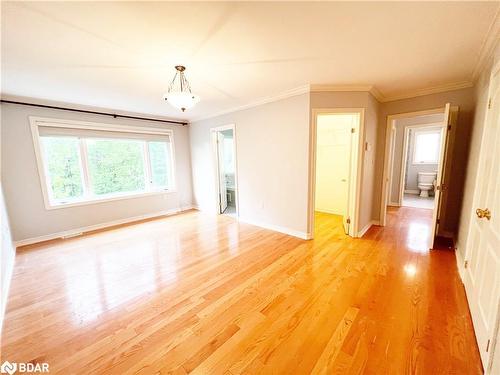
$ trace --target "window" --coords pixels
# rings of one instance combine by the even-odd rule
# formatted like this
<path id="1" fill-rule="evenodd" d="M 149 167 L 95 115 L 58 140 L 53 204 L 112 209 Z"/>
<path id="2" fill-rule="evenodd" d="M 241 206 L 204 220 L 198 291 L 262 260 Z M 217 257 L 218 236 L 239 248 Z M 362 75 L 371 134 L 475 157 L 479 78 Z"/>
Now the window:
<path id="1" fill-rule="evenodd" d="M 78 138 L 72 137 L 43 137 L 42 142 L 44 153 L 44 158 L 46 166 L 51 200 L 72 200 L 81 198 L 83 195 L 83 183 L 81 169 L 81 161 L 79 149 L 79 142 Z"/>
<path id="2" fill-rule="evenodd" d="M 440 140 L 441 136 L 440 131 L 429 131 L 415 131 L 414 143 L 413 158 L 413 164 L 438 164 L 439 160 L 440 146 Z"/>
<path id="3" fill-rule="evenodd" d="M 149 142 L 149 157 L 151 165 L 151 183 L 154 188 L 160 188 L 164 186 L 168 186 L 168 181 L 171 174 L 171 169 L 170 171 L 171 164 L 170 155 L 169 144 L 164 142 L 156 142 L 152 141 L 154 142 Z"/>
<path id="4" fill-rule="evenodd" d="M 169 192 L 174 189 L 172 148 L 171 144 L 172 136 L 171 131 L 162 129 L 136 128 L 99 124 L 81 126 L 78 122 L 47 122 L 42 119 L 33 119 L 32 128 L 38 160 L 41 180 L 47 207 L 51 208 L 82 204 L 103 200 L 116 199 L 138 195 Z"/>
<path id="5" fill-rule="evenodd" d="M 84 139 L 87 151 L 89 178 L 91 194 L 98 196 L 120 193 L 141 192 L 145 190 L 146 183 L 145 176 L 144 146 L 142 141 L 115 139 Z"/>

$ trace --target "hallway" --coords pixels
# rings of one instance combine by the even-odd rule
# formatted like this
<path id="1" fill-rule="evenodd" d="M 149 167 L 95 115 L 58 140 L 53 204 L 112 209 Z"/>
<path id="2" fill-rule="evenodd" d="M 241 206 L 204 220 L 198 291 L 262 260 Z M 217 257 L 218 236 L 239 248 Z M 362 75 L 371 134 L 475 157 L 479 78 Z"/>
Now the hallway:
<path id="1" fill-rule="evenodd" d="M 14 361 L 49 362 L 51 373 L 125 374 L 129 373 L 258 374 L 481 374 L 481 368 L 464 291 L 458 275 L 453 251 L 427 249 L 431 209 L 389 208 L 387 227 L 372 227 L 361 240 L 344 236 L 338 217 L 322 214 L 316 216 L 316 239 L 306 241 L 236 221 L 226 216 L 206 216 L 195 211 L 62 241 L 57 241 L 18 250 L 2 340 L 2 357 Z"/>

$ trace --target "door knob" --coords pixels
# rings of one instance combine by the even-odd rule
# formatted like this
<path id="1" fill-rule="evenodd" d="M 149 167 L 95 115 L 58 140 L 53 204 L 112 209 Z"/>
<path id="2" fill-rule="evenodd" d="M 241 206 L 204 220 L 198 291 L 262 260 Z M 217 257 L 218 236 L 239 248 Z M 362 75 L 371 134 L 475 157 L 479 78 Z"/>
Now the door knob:
<path id="1" fill-rule="evenodd" d="M 476 214 L 478 218 L 485 218 L 488 220 L 492 219 L 491 218 L 491 213 L 488 208 L 484 209 L 482 209 L 478 208 L 477 210 L 476 208 Z"/>

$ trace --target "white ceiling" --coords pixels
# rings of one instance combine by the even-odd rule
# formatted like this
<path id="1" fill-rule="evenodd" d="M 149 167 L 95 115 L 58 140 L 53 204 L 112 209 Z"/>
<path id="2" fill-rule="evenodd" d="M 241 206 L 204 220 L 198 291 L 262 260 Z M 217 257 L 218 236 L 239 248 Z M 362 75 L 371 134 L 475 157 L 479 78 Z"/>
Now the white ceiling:
<path id="1" fill-rule="evenodd" d="M 2 2 L 2 94 L 42 99 L 185 119 L 193 119 L 247 104 L 307 84 L 352 85 L 374 85 L 385 96 L 395 96 L 416 90 L 471 82 L 488 34 L 499 8 L 499 2 L 311 2 L 246 3 L 96 2 Z M 187 65 L 186 73 L 194 92 L 203 99 L 195 108 L 184 114 L 166 104 L 162 98 L 173 75 L 175 64 Z"/>

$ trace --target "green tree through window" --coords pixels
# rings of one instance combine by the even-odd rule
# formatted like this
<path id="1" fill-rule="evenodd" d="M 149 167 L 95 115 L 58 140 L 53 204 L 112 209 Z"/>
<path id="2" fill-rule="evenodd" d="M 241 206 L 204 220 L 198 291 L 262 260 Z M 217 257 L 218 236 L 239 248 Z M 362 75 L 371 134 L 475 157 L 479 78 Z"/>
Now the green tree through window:
<path id="1" fill-rule="evenodd" d="M 88 161 L 92 193 L 98 195 L 127 192 L 141 191 L 145 189 L 145 182 L 143 150 L 143 142 L 134 140 L 108 139 L 87 139 Z"/>
<path id="2" fill-rule="evenodd" d="M 44 171 L 47 197 L 49 206 L 72 204 L 130 196 L 147 193 L 161 193 L 172 189 L 174 181 L 171 139 L 169 134 L 137 133 L 139 134 L 117 132 L 108 136 L 108 132 L 100 136 L 93 131 L 88 133 L 84 130 L 78 129 L 73 133 L 70 128 L 47 127 L 40 127 L 39 134 L 41 162 L 40 166 Z"/>
<path id="3" fill-rule="evenodd" d="M 169 173 L 168 166 L 170 165 L 169 158 L 169 152 L 167 149 L 167 143 L 161 142 L 152 141 L 148 142 L 149 148 L 149 154 L 151 166 L 151 183 L 155 188 L 168 186 Z"/>
<path id="4" fill-rule="evenodd" d="M 46 168 L 51 187 L 53 199 L 60 200 L 82 197 L 83 193 L 83 186 L 80 165 L 79 146 L 79 142 L 78 138 L 72 137 L 43 137 L 42 140 L 46 163 Z"/>

